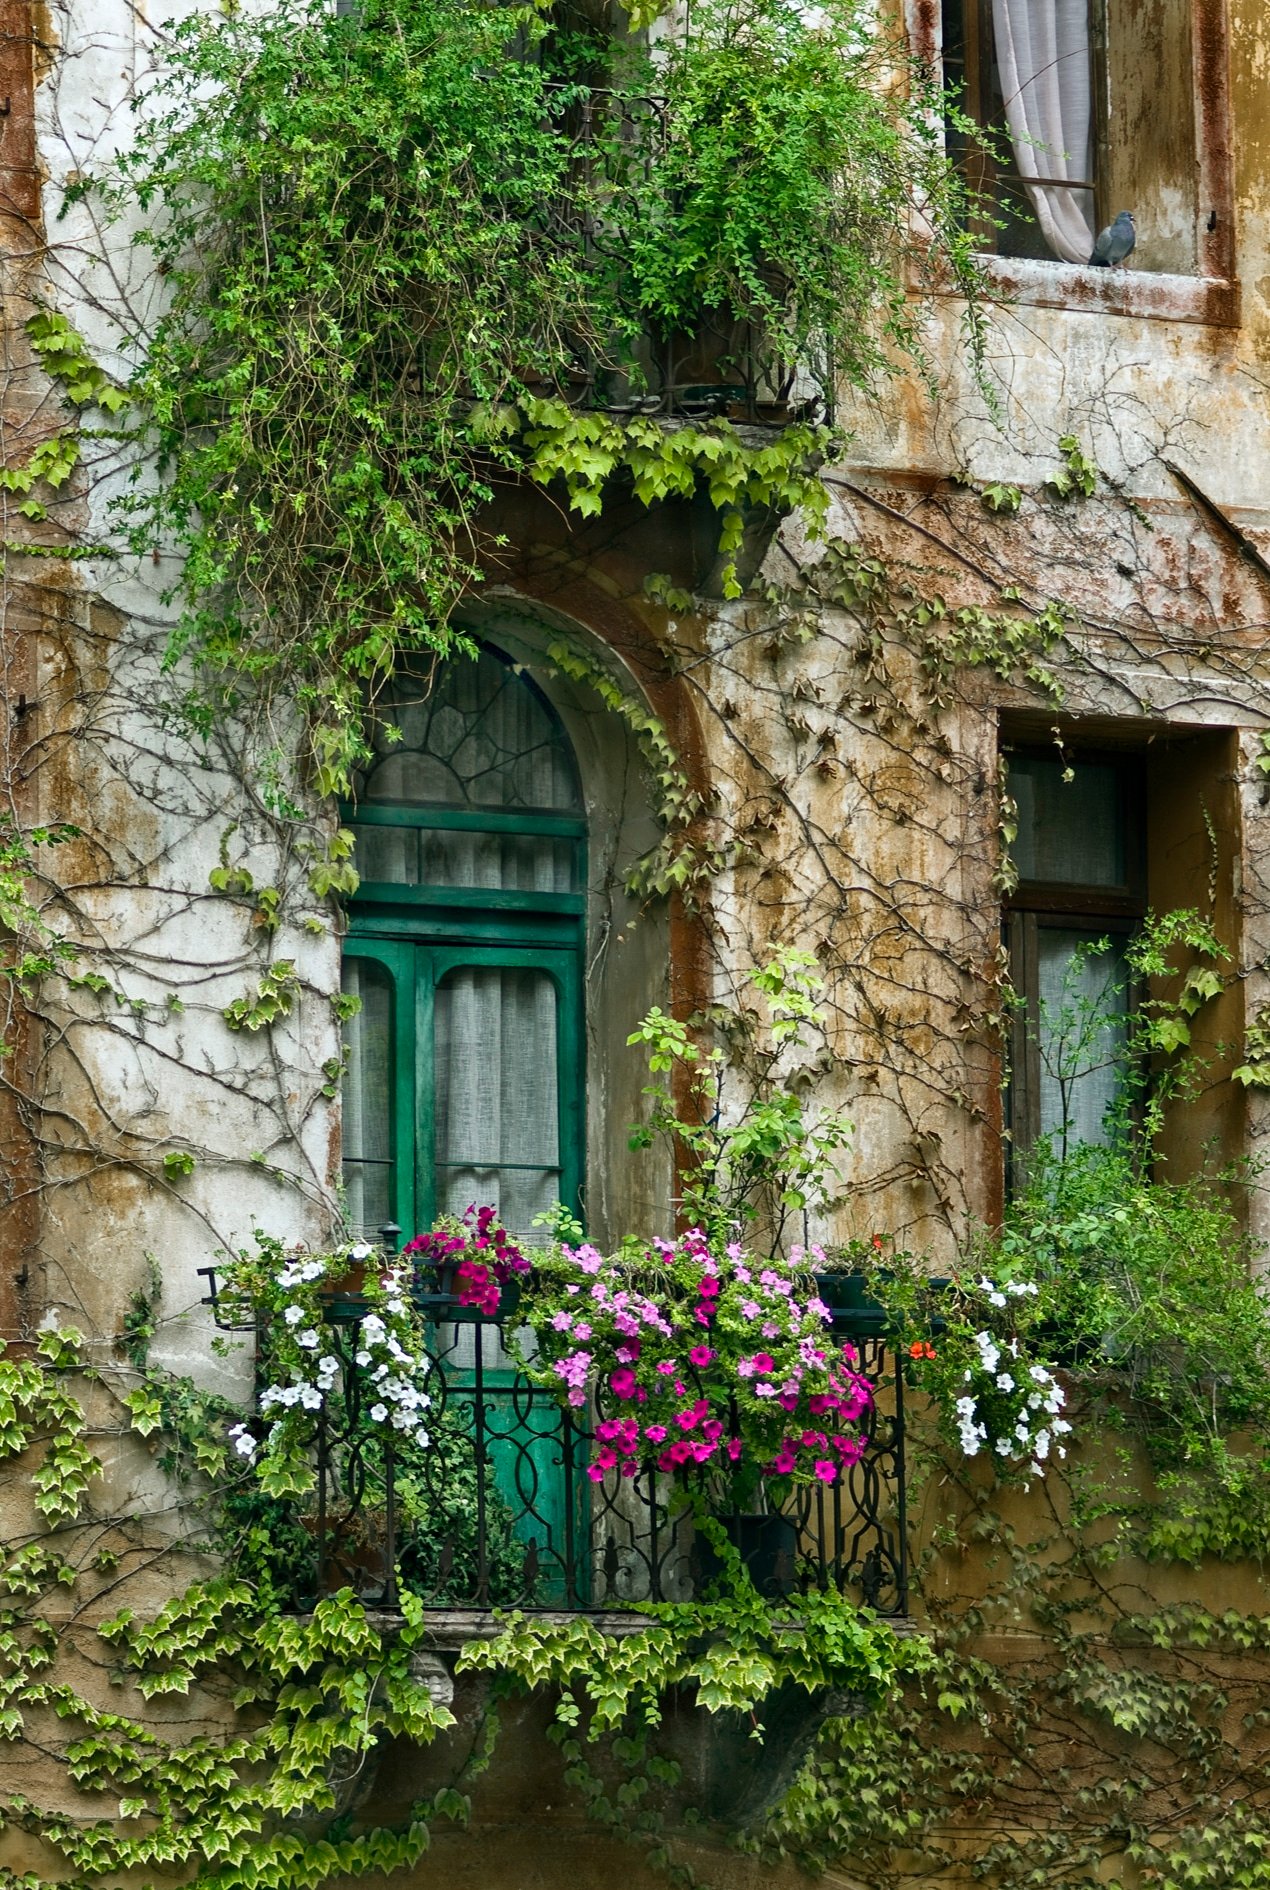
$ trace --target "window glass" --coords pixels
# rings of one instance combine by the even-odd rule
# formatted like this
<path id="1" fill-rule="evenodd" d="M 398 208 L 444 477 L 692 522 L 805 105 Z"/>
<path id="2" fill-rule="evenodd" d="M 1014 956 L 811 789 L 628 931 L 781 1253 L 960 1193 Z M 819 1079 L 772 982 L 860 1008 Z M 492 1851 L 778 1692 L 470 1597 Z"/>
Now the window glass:
<path id="1" fill-rule="evenodd" d="M 1085 929 L 1043 926 L 1037 932 L 1037 997 L 1035 1028 L 1039 1052 L 1039 1135 L 1049 1135 L 1058 1153 L 1082 1143 L 1104 1145 L 1108 1140 L 1107 1115 L 1119 1096 L 1127 1037 L 1129 978 L 1122 937 L 1109 939 L 1109 949 L 1097 954 L 1089 948 L 1107 935 Z"/>
<path id="2" fill-rule="evenodd" d="M 1198 200 L 1194 62 L 1190 0 L 941 0 L 944 75 L 959 108 L 988 134 L 981 138 L 949 119 L 948 146 L 978 205 L 973 231 L 980 246 L 1003 255 L 1086 265 L 1098 234 L 1126 210 L 1137 220 L 1132 253 L 1109 257 L 1112 267 L 1191 274 L 1197 267 Z"/>
<path id="3" fill-rule="evenodd" d="M 361 825 L 357 829 L 356 867 L 361 878 L 369 882 L 463 888 L 496 888 L 521 891 L 571 892 L 580 890 L 581 850 L 575 840 L 537 834 L 507 834 L 412 826 Z"/>
<path id="4" fill-rule="evenodd" d="M 1065 765 L 1055 757 L 1016 756 L 1009 763 L 1008 790 L 1018 809 L 1018 832 L 1011 852 L 1021 881 L 1100 887 L 1123 887 L 1127 877 L 1124 813 L 1115 764 L 1081 759 L 1071 771 L 1072 779 L 1064 780 Z"/>
<path id="5" fill-rule="evenodd" d="M 392 986 L 387 969 L 370 959 L 350 957 L 343 962 L 342 991 L 361 1000 L 361 1008 L 344 1027 L 347 1056 L 342 1122 L 343 1168 L 348 1224 L 364 1234 L 372 1235 L 395 1218 L 395 1174 L 392 1146 L 393 1043 Z"/>
<path id="6" fill-rule="evenodd" d="M 494 653 L 485 649 L 474 659 L 452 657 L 433 678 L 403 677 L 377 700 L 376 759 L 360 785 L 359 800 L 426 806 L 582 814 L 583 806 L 576 765 L 559 718 L 532 681 Z"/>
<path id="7" fill-rule="evenodd" d="M 559 1156 L 556 986 L 543 970 L 475 966 L 450 971 L 438 984 L 435 995 L 436 1154 L 438 1212 L 462 1214 L 471 1203 L 496 1205 L 508 1231 L 521 1242 L 543 1238 L 531 1223 L 560 1197 L 561 1173 Z"/>

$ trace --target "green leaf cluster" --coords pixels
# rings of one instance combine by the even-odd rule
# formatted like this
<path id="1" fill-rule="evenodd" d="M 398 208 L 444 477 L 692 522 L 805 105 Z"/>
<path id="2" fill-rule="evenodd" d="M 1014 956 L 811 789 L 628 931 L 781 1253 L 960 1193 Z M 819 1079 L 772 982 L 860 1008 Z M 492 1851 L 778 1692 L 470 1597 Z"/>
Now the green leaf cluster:
<path id="1" fill-rule="evenodd" d="M 813 477 L 822 437 L 803 422 L 756 445 L 721 425 L 664 429 L 642 413 L 657 391 L 659 351 L 686 357 L 710 336 L 724 381 L 747 375 L 746 398 L 781 407 L 801 366 L 827 409 L 838 382 L 861 386 L 921 358 L 920 303 L 908 290 L 911 269 L 979 295 L 956 173 L 941 149 L 936 93 L 862 0 L 832 0 L 812 18 L 786 0 L 706 1 L 652 53 L 628 32 L 603 33 L 568 13 L 437 0 L 369 0 L 344 14 L 320 0 L 284 0 L 277 7 L 193 15 L 177 25 L 139 117 L 135 144 L 107 177 L 78 179 L 70 196 L 99 192 L 130 222 L 169 290 L 132 389 L 158 463 L 159 481 L 140 480 L 121 512 L 131 547 L 183 546 L 182 617 L 168 660 L 192 656 L 200 679 L 186 706 L 196 730 L 226 713 L 284 698 L 307 725 L 304 774 L 319 793 L 346 792 L 365 751 L 365 706 L 404 653 L 464 648 L 452 611 L 485 570 L 492 491 L 507 474 L 560 483 L 577 511 L 593 515 L 616 485 L 648 502 L 702 489 L 721 512 L 725 592 L 739 588 L 733 563 L 747 506 L 824 506 Z M 107 404 L 108 385 L 50 315 L 38 341 L 73 393 Z M 927 235 L 910 235 L 916 198 Z"/>

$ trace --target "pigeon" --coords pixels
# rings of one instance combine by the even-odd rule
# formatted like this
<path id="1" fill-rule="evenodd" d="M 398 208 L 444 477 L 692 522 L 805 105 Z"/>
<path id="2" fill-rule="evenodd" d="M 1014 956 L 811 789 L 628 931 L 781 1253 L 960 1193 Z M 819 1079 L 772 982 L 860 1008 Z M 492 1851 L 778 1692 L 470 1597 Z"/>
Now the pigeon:
<path id="1" fill-rule="evenodd" d="M 1091 266 L 1110 267 L 1119 266 L 1125 262 L 1134 249 L 1136 241 L 1135 221 L 1132 213 L 1123 210 L 1116 217 L 1113 223 L 1102 230 L 1095 241 L 1089 261 Z"/>

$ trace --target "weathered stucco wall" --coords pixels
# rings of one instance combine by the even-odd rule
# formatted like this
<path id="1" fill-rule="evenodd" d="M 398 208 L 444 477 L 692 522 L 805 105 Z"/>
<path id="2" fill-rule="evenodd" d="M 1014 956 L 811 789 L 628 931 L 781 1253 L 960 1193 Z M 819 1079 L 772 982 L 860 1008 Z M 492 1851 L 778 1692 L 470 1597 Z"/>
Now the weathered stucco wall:
<path id="1" fill-rule="evenodd" d="M 576 740 L 591 801 L 589 1204 L 604 1239 L 668 1218 L 669 1176 L 625 1147 L 643 1073 L 624 1035 L 650 1003 L 734 1006 L 745 969 L 777 942 L 815 951 L 826 979 L 827 1024 L 797 1072 L 824 1108 L 843 1108 L 856 1125 L 839 1201 L 808 1230 L 836 1240 L 883 1231 L 943 1264 L 968 1225 L 1000 1208 L 999 731 L 1122 739 L 1165 758 L 1182 865 L 1160 865 L 1160 884 L 1208 895 L 1182 737 L 1230 730 L 1208 782 L 1223 818 L 1217 915 L 1241 973 L 1210 1036 L 1228 1040 L 1270 995 L 1270 820 L 1258 737 L 1270 724 L 1270 577 L 1240 538 L 1270 556 L 1270 32 L 1263 9 L 1240 3 L 1230 13 L 1239 325 L 1062 308 L 1063 272 L 1027 278 L 1044 293 L 990 313 L 987 355 L 1000 406 L 994 416 L 965 368 L 956 303 L 937 302 L 928 332 L 937 397 L 907 381 L 843 414 L 852 441 L 830 478 L 832 534 L 872 562 L 879 588 L 829 574 L 825 551 L 789 521 L 763 568 L 769 594 L 674 617 L 643 593 L 649 569 L 689 585 L 701 565 L 700 520 L 686 507 L 613 517 L 585 530 L 539 495 L 510 495 L 501 516 L 511 538 L 484 620 L 538 670 Z M 26 1338 L 49 1313 L 85 1326 L 103 1360 L 152 1255 L 163 1279 L 157 1358 L 206 1381 L 246 1389 L 247 1360 L 213 1355 L 197 1269 L 261 1226 L 290 1240 L 321 1241 L 337 1213 L 339 1123 L 329 1066 L 338 1056 L 338 911 L 306 893 L 306 861 L 244 781 L 234 725 L 195 740 L 174 716 L 182 679 L 163 670 L 173 566 L 109 557 L 110 505 L 127 476 L 115 443 L 100 440 L 48 524 L 31 527 L 2 495 L 6 538 L 99 547 L 82 561 L 8 556 L 0 633 L 8 795 L 19 822 L 71 820 L 83 837 L 40 855 L 35 894 L 49 925 L 81 948 L 73 973 L 45 980 L 0 1077 L 5 1170 L 0 1330 Z M 86 207 L 61 217 L 62 188 L 128 135 L 128 104 L 163 36 L 128 0 L 35 6 L 0 0 L 0 92 L 12 101 L 0 135 L 0 224 L 6 449 L 16 463 L 58 420 L 58 401 L 25 346 L 22 324 L 36 296 L 55 299 L 108 366 L 126 364 L 129 326 L 157 291 L 125 224 L 103 230 Z M 652 835 L 630 737 L 540 659 L 548 634 L 614 653 L 619 672 L 662 717 L 707 808 L 699 829 L 733 860 L 696 910 L 678 900 L 640 912 L 620 891 L 622 866 Z M 529 1725 L 477 1806 L 476 1833 L 441 1837 L 427 1874 L 448 1883 L 601 1885 L 639 1873 L 578 1820 Z M 954 610 L 1011 608 L 1061 600 L 1072 612 L 1065 643 L 1049 654 L 1063 699 L 988 666 L 941 675 L 936 645 Z M 1270 1103 L 1220 1084 L 1200 1117 L 1170 1129 L 1179 1166 L 1211 1131 L 1226 1151 L 1266 1149 Z M 163 1527 L 164 1486 L 147 1457 L 104 1418 L 113 1476 L 93 1497 L 103 1515 L 144 1506 Z M 280 958 L 300 974 L 295 1009 L 270 1031 L 231 1033 L 222 1012 Z M 262 926 L 258 900 L 213 893 L 208 874 L 226 861 L 287 892 L 278 930 Z M 1070 432 L 1100 470 L 1093 498 L 1060 500 L 1045 491 Z M 750 1885 L 759 1866 L 704 1843 L 712 1883 Z M 1018 517 L 992 516 L 979 494 L 997 482 L 1022 489 Z M 406 1754 L 384 1770 L 385 1803 L 418 1787 Z M 155 1605 L 143 1581 L 153 1544 L 137 1540 L 135 1606 Z M 1257 1586 L 1242 1574 L 1229 1589 L 1232 1606 L 1259 1606 Z M 1258 1230 L 1270 1239 L 1270 1200 L 1254 1193 Z M 924 641 L 910 615 L 919 599 L 932 604 Z M 1218 510 L 1207 509 L 1169 466 L 1180 467 Z"/>

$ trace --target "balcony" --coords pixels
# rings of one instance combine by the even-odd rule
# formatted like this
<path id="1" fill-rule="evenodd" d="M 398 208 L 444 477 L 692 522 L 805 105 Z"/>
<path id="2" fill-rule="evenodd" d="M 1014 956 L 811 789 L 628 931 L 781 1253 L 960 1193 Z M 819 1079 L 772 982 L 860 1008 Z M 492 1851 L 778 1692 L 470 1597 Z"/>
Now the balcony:
<path id="1" fill-rule="evenodd" d="M 339 1359 L 339 1374 L 315 1425 L 315 1493 L 299 1519 L 313 1552 L 294 1574 L 294 1606 L 306 1612 L 320 1595 L 349 1585 L 368 1606 L 394 1613 L 404 1586 L 429 1609 L 455 1618 L 511 1607 L 538 1612 L 620 1614 L 643 1602 L 687 1602 L 704 1594 L 720 1572 L 720 1558 L 693 1523 L 692 1501 L 705 1502 L 705 1486 L 646 1470 L 622 1479 L 594 1463 L 598 1409 L 570 1412 L 519 1369 L 506 1340 L 515 1305 L 490 1315 L 423 1292 L 428 1324 L 429 1445 L 396 1447 L 375 1418 L 366 1376 L 357 1361 L 366 1306 L 355 1292 L 327 1301 L 325 1349 Z M 834 1312 L 834 1340 L 855 1349 L 860 1368 L 876 1387 L 863 1455 L 833 1487 L 796 1485 L 784 1504 L 764 1515 L 718 1518 L 760 1592 L 777 1599 L 812 1589 L 838 1592 L 890 1619 L 904 1616 L 907 1604 L 903 1384 L 882 1332 L 867 1312 L 845 1307 Z M 214 1277 L 211 1301 L 219 1323 L 230 1323 L 217 1306 Z"/>
<path id="2" fill-rule="evenodd" d="M 572 364 L 568 372 L 540 380 L 529 370 L 524 377 L 528 392 L 623 419 L 637 415 L 675 423 L 722 419 L 750 427 L 780 428 L 795 420 L 833 422 L 833 372 L 811 375 L 789 351 L 778 316 L 789 286 L 777 270 L 763 271 L 772 308 L 749 319 L 722 307 L 703 309 L 690 329 L 647 328 L 640 338 L 606 346 L 600 336 L 578 332 L 571 337 Z M 626 266 L 619 206 L 647 202 L 655 171 L 675 139 L 669 99 L 653 94 L 631 94 L 547 82 L 543 90 L 553 106 L 553 120 L 570 153 L 566 186 L 557 197 L 538 206 L 543 226 L 551 235 L 569 239 L 619 272 Z"/>

